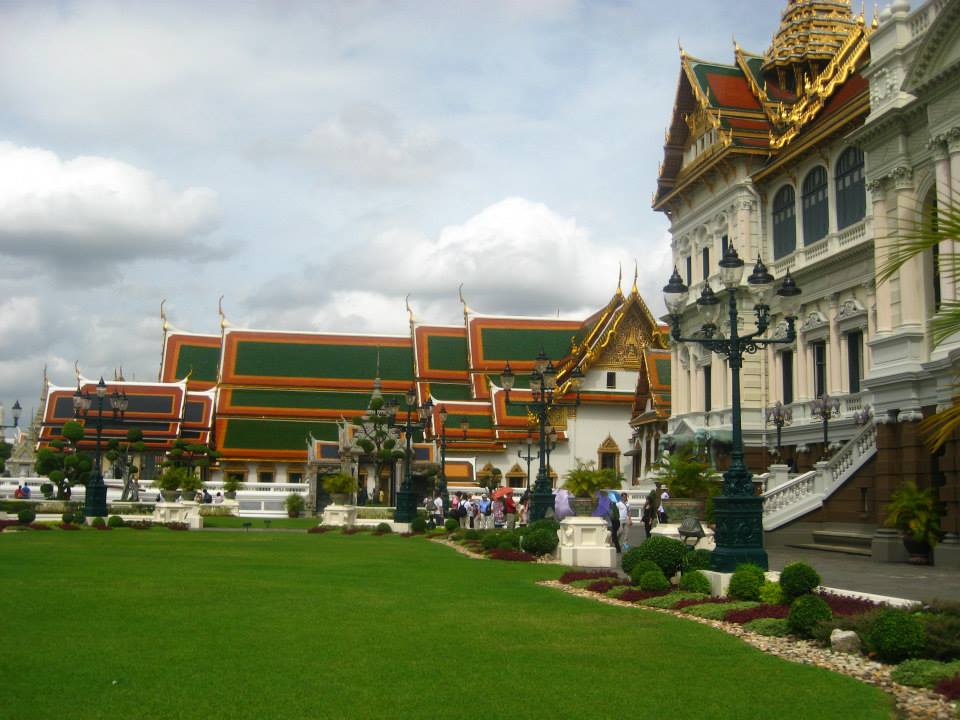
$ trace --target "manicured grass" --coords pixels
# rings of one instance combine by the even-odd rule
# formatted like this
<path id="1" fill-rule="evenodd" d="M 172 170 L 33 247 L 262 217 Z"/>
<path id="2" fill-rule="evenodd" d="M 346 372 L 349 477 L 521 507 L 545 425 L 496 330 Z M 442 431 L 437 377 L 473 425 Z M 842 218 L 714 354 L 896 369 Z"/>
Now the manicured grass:
<path id="1" fill-rule="evenodd" d="M 0 664 L 3 677 L 1 715 L 19 718 L 273 718 L 700 718 L 890 718 L 891 704 L 881 691 L 839 675 L 769 657 L 732 637 L 698 623 L 638 609 L 614 607 L 535 585 L 534 580 L 559 577 L 558 566 L 473 560 L 423 538 L 338 534 L 173 532 L 157 529 L 150 531 L 16 533 L 0 535 L 0 561 L 4 570 L 0 601 L 7 610 Z"/>
<path id="2" fill-rule="evenodd" d="M 285 528 L 308 529 L 321 524 L 321 519 L 316 517 L 282 518 L 276 518 L 270 519 L 227 516 L 211 516 L 203 518 L 205 528 L 242 528 L 244 524 L 250 522 L 252 528 Z"/>

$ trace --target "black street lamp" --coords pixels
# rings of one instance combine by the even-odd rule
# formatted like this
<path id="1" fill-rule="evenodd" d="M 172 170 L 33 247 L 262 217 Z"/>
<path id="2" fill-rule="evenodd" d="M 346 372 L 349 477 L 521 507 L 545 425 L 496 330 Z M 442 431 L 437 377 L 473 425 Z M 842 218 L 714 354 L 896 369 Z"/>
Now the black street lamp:
<path id="1" fill-rule="evenodd" d="M 829 446 L 828 425 L 831 418 L 840 417 L 840 400 L 825 393 L 811 401 L 810 406 L 812 416 L 822 421 L 823 437 L 823 453 L 822 457 L 825 458 L 829 456 Z"/>
<path id="2" fill-rule="evenodd" d="M 443 506 L 443 513 L 445 518 L 449 509 L 449 495 L 445 470 L 446 453 L 448 441 L 446 434 L 446 424 L 449 414 L 445 406 L 441 405 L 439 409 L 438 414 L 440 421 L 440 433 L 439 431 L 441 463 L 440 464 L 440 475 L 438 485 L 438 491 L 441 495 Z M 467 439 L 467 433 L 469 429 L 469 422 L 465 416 L 460 422 L 460 428 L 463 434 L 463 439 Z"/>
<path id="3" fill-rule="evenodd" d="M 754 311 L 756 331 L 741 336 L 739 332 L 738 290 L 744 271 L 744 263 L 730 243 L 719 263 L 721 280 L 727 291 L 729 336 L 723 337 L 717 324 L 721 301 L 706 282 L 700 297 L 696 302 L 705 320 L 699 335 L 685 339 L 681 332 L 681 314 L 686 304 L 688 290 L 676 268 L 663 290 L 665 302 L 670 315 L 672 339 L 676 342 L 697 343 L 727 359 L 732 378 L 732 443 L 730 468 L 724 474 L 723 492 L 714 500 L 716 523 L 716 548 L 712 554 L 711 568 L 729 573 L 744 562 L 752 562 L 766 568 L 769 562 L 763 546 L 762 499 L 754 493 L 751 474 L 745 466 L 741 418 L 740 371 L 745 353 L 756 353 L 761 347 L 772 344 L 787 344 L 794 341 L 800 290 L 788 271 L 776 292 L 787 322 L 787 333 L 784 339 L 766 339 L 759 337 L 768 329 L 770 309 L 764 300 L 775 280 L 759 258 L 748 280 L 748 287 L 755 295 Z"/>
<path id="4" fill-rule="evenodd" d="M 407 392 L 405 397 L 406 409 L 405 435 L 406 439 L 406 459 L 404 477 L 397 495 L 395 518 L 396 522 L 409 523 L 416 517 L 417 499 L 413 489 L 412 472 L 413 451 L 412 446 L 412 435 L 414 430 L 426 430 L 433 408 L 432 399 L 428 399 L 422 406 L 418 407 L 415 387 L 411 387 Z M 413 410 L 417 410 L 420 417 L 418 423 L 412 420 Z"/>
<path id="5" fill-rule="evenodd" d="M 781 401 L 777 401 L 774 405 L 767 409 L 766 414 L 766 420 L 768 424 L 773 424 L 776 428 L 776 448 L 778 459 L 782 459 L 782 448 L 781 443 L 782 427 L 789 426 L 792 422 L 792 410 L 784 405 Z"/>
<path id="6" fill-rule="evenodd" d="M 3 407 L 0 403 L 0 431 L 7 429 L 13 429 L 18 427 L 19 419 L 21 417 L 22 409 L 18 399 L 16 400 L 11 409 L 12 411 L 13 423 L 9 425 L 3 423 Z M 3 441 L 3 437 L 0 437 L 0 441 Z"/>
<path id="7" fill-rule="evenodd" d="M 103 407 L 107 392 L 107 387 L 102 377 L 96 387 L 97 407 L 95 458 L 94 475 L 86 482 L 84 509 L 85 517 L 105 517 L 107 513 L 107 488 L 103 481 L 101 444 L 103 425 Z M 79 384 L 73 397 L 74 417 L 86 417 L 91 405 L 91 399 L 88 393 L 82 392 Z M 129 402 L 125 393 L 114 391 L 110 397 L 110 402 L 114 418 L 123 417 Z"/>
<path id="8" fill-rule="evenodd" d="M 552 485 L 548 472 L 548 438 L 550 434 L 548 414 L 551 409 L 563 407 L 575 407 L 580 405 L 580 386 L 583 376 L 578 366 L 569 375 L 570 382 L 575 391 L 575 402 L 562 403 L 555 398 L 558 372 L 542 348 L 534 362 L 534 368 L 530 378 L 531 402 L 511 403 L 510 395 L 515 379 L 508 361 L 501 374 L 501 383 L 506 394 L 505 399 L 506 404 L 523 405 L 537 417 L 539 436 L 539 466 L 530 509 L 530 521 L 542 520 L 554 506 L 554 501 Z"/>
<path id="9" fill-rule="evenodd" d="M 528 493 L 531 489 L 531 479 L 530 470 L 532 460 L 539 458 L 539 451 L 535 456 L 533 453 L 533 438 L 531 433 L 529 430 L 525 441 L 526 445 L 526 454 L 524 454 L 522 450 L 518 450 L 517 453 L 518 458 L 525 461 L 527 466 L 526 476 L 527 478 L 527 482 L 526 486 Z"/>

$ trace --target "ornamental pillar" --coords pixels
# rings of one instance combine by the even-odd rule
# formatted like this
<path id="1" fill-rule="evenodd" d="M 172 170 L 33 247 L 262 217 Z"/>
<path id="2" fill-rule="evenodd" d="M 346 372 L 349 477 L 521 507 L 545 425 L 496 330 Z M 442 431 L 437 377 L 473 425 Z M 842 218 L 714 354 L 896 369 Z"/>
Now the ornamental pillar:
<path id="1" fill-rule="evenodd" d="M 885 263 L 889 253 L 887 247 L 889 243 L 889 226 L 887 214 L 887 205 L 883 179 L 874 179 L 867 184 L 871 195 L 873 210 L 873 225 L 875 260 L 875 269 L 879 270 Z M 891 333 L 893 327 L 892 296 L 891 281 L 877 285 L 875 297 L 876 319 L 876 333 L 881 334 Z"/>
<path id="2" fill-rule="evenodd" d="M 898 273 L 899 282 L 900 325 L 921 327 L 926 317 L 926 293 L 919 290 L 928 286 L 924 283 L 923 256 L 917 256 L 902 265 Z M 893 174 L 896 194 L 897 240 L 902 242 L 905 236 L 918 222 L 921 209 L 916 197 L 912 170 L 908 167 L 902 166 L 895 169 Z"/>
<path id="3" fill-rule="evenodd" d="M 797 335 L 795 356 L 796 360 L 796 401 L 809 400 L 811 397 L 811 388 L 807 372 L 808 365 L 807 348 L 805 341 L 805 334 L 802 327 L 802 312 L 797 321 L 796 334 Z"/>
<path id="4" fill-rule="evenodd" d="M 872 366 L 872 350 L 869 341 L 876 335 L 877 331 L 876 294 L 876 286 L 874 281 L 870 281 L 863 284 L 862 286 L 866 293 L 867 325 L 867 336 L 862 348 L 864 365 L 864 377 L 869 376 Z"/>
<path id="5" fill-rule="evenodd" d="M 827 387 L 830 395 L 836 396 L 844 393 L 843 383 L 842 360 L 843 356 L 837 313 L 839 299 L 838 294 L 833 294 L 828 297 L 829 339 L 828 363 L 829 362 Z"/>

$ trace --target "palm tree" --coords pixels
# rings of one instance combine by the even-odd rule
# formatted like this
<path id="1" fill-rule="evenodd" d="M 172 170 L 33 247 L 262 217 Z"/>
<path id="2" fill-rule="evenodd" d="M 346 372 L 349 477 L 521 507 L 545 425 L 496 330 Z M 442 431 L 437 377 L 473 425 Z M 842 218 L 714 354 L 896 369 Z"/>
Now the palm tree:
<path id="1" fill-rule="evenodd" d="M 960 206 L 949 199 L 941 199 L 919 213 L 917 218 L 900 229 L 897 236 L 889 238 L 887 259 L 880 268 L 877 281 L 883 283 L 894 277 L 907 262 L 930 251 L 934 252 L 941 280 L 954 283 L 960 275 L 960 253 L 943 249 L 957 246 L 943 243 L 947 241 L 960 242 Z M 954 386 L 954 397 L 950 407 L 926 419 L 921 423 L 920 428 L 925 444 L 931 453 L 939 449 L 960 426 L 960 382 Z M 935 348 L 960 331 L 960 302 L 951 300 L 942 302 L 937 314 L 930 323 L 932 344 Z"/>

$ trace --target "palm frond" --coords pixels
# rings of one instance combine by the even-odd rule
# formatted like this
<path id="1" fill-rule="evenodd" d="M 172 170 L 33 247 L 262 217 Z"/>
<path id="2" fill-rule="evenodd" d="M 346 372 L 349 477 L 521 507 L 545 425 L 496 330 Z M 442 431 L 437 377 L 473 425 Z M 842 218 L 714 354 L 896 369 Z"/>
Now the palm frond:
<path id="1" fill-rule="evenodd" d="M 960 302 L 956 301 L 943 301 L 941 305 L 939 312 L 930 322 L 931 338 L 934 347 L 944 342 L 952 336 L 960 332 Z"/>
<path id="2" fill-rule="evenodd" d="M 931 453 L 937 451 L 960 427 L 960 394 L 953 398 L 951 406 L 923 420 L 918 426 L 925 445 Z"/>
<path id="3" fill-rule="evenodd" d="M 941 199 L 936 209 L 917 210 L 905 222 L 901 221 L 897 230 L 885 237 L 877 238 L 877 248 L 885 252 L 885 259 L 878 270 L 877 283 L 887 282 L 908 262 L 913 258 L 940 245 L 943 241 L 960 239 L 960 206 L 947 199 Z M 939 268 L 945 278 L 956 279 L 960 274 L 960 256 L 955 252 L 942 252 L 939 257 Z"/>

